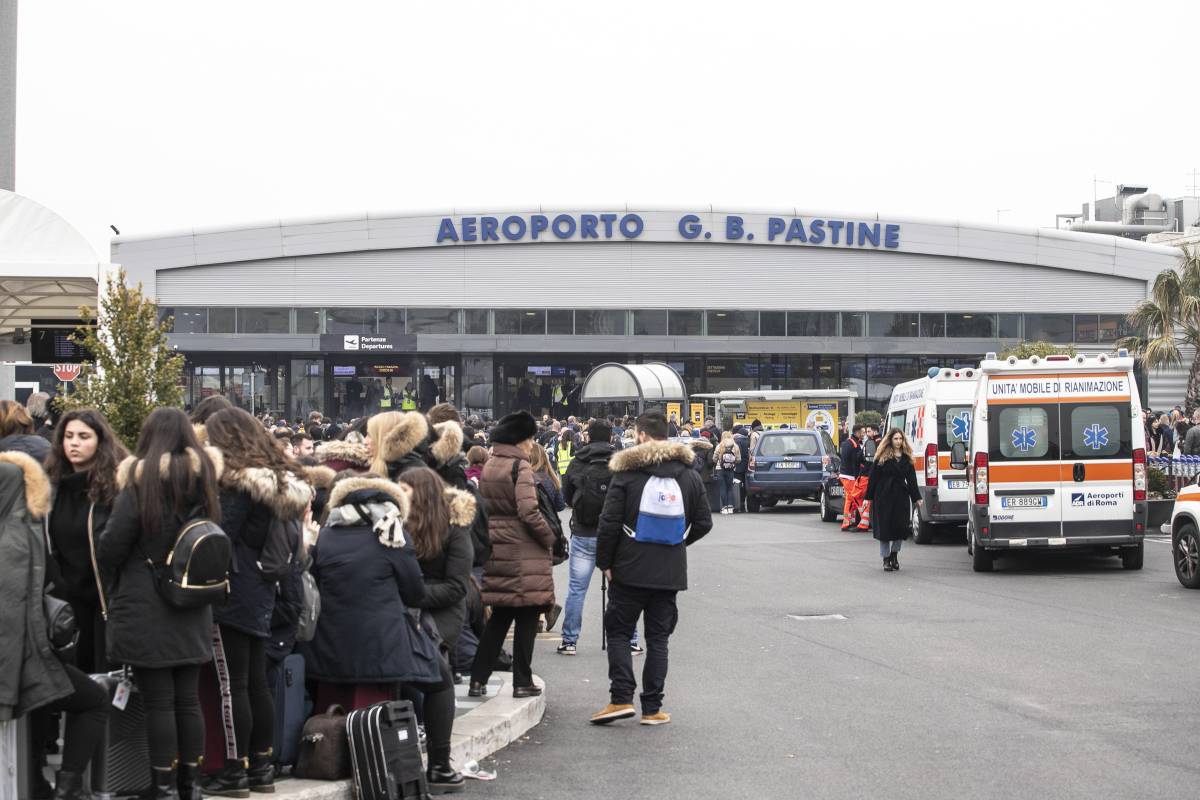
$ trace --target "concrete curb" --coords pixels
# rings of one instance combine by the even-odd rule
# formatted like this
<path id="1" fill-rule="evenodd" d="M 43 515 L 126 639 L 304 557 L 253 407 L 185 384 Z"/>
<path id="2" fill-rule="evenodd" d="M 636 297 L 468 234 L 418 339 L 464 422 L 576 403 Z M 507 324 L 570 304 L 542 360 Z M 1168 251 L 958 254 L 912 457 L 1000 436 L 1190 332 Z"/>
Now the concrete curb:
<path id="1" fill-rule="evenodd" d="M 545 710 L 546 701 L 544 680 L 534 675 L 534 684 L 544 689 L 539 697 L 516 699 L 512 697 L 511 673 L 503 673 L 505 680 L 499 691 L 485 702 L 455 720 L 451 744 L 451 755 L 454 766 L 460 770 L 468 761 L 482 759 L 495 753 L 520 737 L 542 720 Z M 287 779 L 276 784 L 275 797 L 283 797 L 289 800 L 356 800 L 352 781 L 318 781 L 295 779 Z"/>

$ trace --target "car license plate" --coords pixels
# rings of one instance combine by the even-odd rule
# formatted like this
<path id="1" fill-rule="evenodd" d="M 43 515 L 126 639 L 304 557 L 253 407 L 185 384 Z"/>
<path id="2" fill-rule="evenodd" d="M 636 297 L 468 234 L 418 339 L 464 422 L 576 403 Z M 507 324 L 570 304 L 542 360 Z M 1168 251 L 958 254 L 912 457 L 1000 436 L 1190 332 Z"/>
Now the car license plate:
<path id="1" fill-rule="evenodd" d="M 830 496 L 843 496 L 843 487 L 839 486 L 831 486 L 827 489 Z"/>
<path id="2" fill-rule="evenodd" d="M 801 464 L 797 462 L 779 462 L 775 464 L 775 469 L 797 469 L 801 468 Z"/>
<path id="3" fill-rule="evenodd" d="M 1001 508 L 1046 508 L 1048 504 L 1048 498 L 1044 495 L 1036 496 L 1023 496 L 1001 497 Z"/>
<path id="4" fill-rule="evenodd" d="M 947 479 L 947 489 L 968 489 L 968 481 L 964 479 Z"/>

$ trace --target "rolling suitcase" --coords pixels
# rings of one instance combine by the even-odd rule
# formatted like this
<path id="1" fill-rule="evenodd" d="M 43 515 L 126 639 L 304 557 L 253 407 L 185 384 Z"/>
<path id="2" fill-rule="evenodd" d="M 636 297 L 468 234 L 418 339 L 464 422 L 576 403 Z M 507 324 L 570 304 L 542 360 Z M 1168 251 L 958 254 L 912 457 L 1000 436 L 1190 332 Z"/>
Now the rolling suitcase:
<path id="1" fill-rule="evenodd" d="M 306 702 L 305 683 L 305 662 L 302 654 L 294 653 L 285 657 L 277 668 L 274 688 L 275 718 L 274 752 L 277 763 L 281 765 L 295 765 L 301 736 L 306 721 L 311 713 L 312 704 Z"/>
<path id="2" fill-rule="evenodd" d="M 411 702 L 394 701 L 351 712 L 346 721 L 356 796 L 362 800 L 426 800 L 430 797 L 420 750 L 417 722 Z"/>
<path id="3" fill-rule="evenodd" d="M 116 672 L 92 676 L 95 681 L 108 690 L 110 698 L 115 696 L 122 681 L 129 680 L 130 686 L 124 710 L 110 704 L 108 720 L 90 764 L 92 793 L 97 800 L 109 800 L 116 797 L 136 795 L 149 791 L 151 784 L 151 772 L 146 730 L 145 712 L 141 695 L 127 673 Z"/>
<path id="4" fill-rule="evenodd" d="M 226 725 L 232 725 L 232 698 L 223 692 L 214 661 L 202 664 L 198 686 L 200 703 L 204 724 L 204 756 L 201 769 L 205 774 L 212 774 L 224 768 L 227 760 L 235 760 L 236 752 L 228 752 L 228 742 L 233 740 L 232 736 L 227 737 Z"/>

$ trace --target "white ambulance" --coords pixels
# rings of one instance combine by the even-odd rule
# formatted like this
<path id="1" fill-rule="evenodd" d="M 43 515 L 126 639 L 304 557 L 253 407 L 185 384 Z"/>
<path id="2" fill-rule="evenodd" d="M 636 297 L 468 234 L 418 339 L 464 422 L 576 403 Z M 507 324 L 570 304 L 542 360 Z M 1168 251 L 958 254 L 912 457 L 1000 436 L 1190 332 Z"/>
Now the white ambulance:
<path id="1" fill-rule="evenodd" d="M 996 556 L 1014 549 L 1088 548 L 1120 556 L 1126 569 L 1142 568 L 1147 505 L 1145 433 L 1140 421 L 1141 405 L 1133 373 L 1133 361 L 1123 349 L 1115 356 L 1106 354 L 999 360 L 991 353 L 980 365 L 981 376 L 974 406 L 969 447 L 971 492 L 967 537 L 975 571 L 991 571 Z M 956 450 L 951 460 L 966 460 L 966 453 Z"/>
<path id="2" fill-rule="evenodd" d="M 965 466 L 951 469 L 951 447 L 956 442 L 966 445 L 969 440 L 972 410 L 980 373 L 976 368 L 934 368 L 925 377 L 898 385 L 893 390 L 884 424 L 885 429 L 898 428 L 905 433 L 912 445 L 923 505 L 912 509 L 912 524 L 915 542 L 921 544 L 932 542 L 937 525 L 965 525 L 970 495 Z"/>

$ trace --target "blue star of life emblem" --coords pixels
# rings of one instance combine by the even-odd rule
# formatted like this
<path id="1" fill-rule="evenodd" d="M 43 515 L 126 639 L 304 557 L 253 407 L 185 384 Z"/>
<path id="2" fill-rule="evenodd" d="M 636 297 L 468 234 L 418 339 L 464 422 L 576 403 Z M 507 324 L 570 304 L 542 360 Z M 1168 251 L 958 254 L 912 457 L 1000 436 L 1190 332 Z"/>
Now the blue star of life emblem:
<path id="1" fill-rule="evenodd" d="M 1012 443 L 1014 447 L 1023 452 L 1026 452 L 1036 447 L 1037 441 L 1036 431 L 1028 426 L 1022 426 L 1013 430 L 1012 435 Z"/>
<path id="2" fill-rule="evenodd" d="M 951 430 L 950 435 L 950 439 L 967 442 L 969 438 L 970 426 L 970 414 L 965 411 L 950 419 Z"/>
<path id="3" fill-rule="evenodd" d="M 1109 442 L 1108 429 L 1097 424 L 1094 424 L 1089 427 L 1084 429 L 1083 433 L 1085 446 L 1094 450 L 1100 450 L 1108 446 Z"/>

